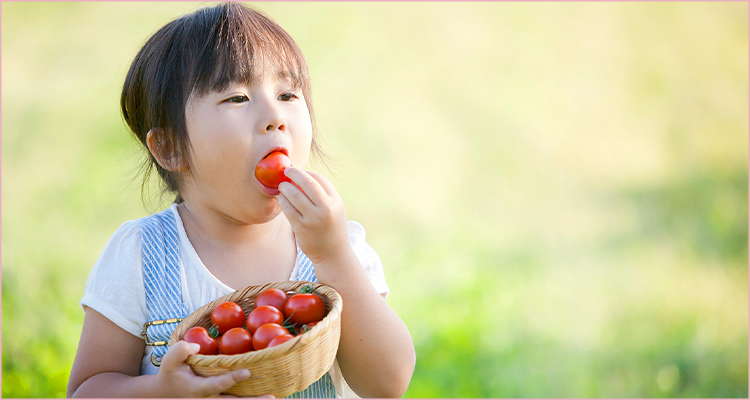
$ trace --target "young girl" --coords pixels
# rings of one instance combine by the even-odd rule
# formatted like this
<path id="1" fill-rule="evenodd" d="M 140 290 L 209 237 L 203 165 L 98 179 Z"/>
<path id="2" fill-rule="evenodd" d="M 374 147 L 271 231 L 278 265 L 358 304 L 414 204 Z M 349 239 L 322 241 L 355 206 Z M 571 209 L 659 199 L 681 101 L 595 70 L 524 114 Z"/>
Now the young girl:
<path id="1" fill-rule="evenodd" d="M 363 226 L 346 220 L 343 202 L 331 183 L 321 175 L 303 170 L 311 153 L 318 152 L 314 134 L 309 74 L 302 53 L 288 34 L 272 20 L 236 2 L 205 8 L 171 22 L 152 36 L 136 56 L 127 75 L 121 98 L 122 113 L 133 133 L 149 151 L 151 167 L 156 168 L 167 190 L 177 194 L 175 203 L 161 213 L 123 224 L 113 235 L 90 274 L 81 303 L 86 316 L 67 391 L 71 397 L 192 397 L 217 395 L 252 375 L 252 368 L 209 378 L 196 376 L 184 360 L 198 349 L 183 340 L 168 349 L 157 341 L 166 339 L 177 323 L 160 323 L 170 318 L 182 318 L 208 302 L 246 286 L 288 280 L 315 280 L 336 288 L 343 300 L 341 337 L 335 365 L 313 388 L 297 396 L 398 397 L 405 392 L 413 372 L 416 357 L 407 327 L 383 300 L 388 292 L 379 258 L 365 241 Z M 253 172 L 259 161 L 275 150 L 287 154 L 293 165 L 284 172 L 290 180 L 273 189 L 262 185 Z"/>

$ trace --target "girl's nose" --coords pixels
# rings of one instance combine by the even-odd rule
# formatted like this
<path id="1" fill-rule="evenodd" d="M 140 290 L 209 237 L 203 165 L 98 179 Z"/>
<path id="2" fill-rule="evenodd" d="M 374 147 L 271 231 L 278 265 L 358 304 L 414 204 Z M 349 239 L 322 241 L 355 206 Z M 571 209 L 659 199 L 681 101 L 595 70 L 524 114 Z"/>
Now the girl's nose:
<path id="1" fill-rule="evenodd" d="M 282 131 L 282 132 L 286 130 L 286 126 L 283 120 L 278 119 L 280 120 L 275 120 L 269 123 L 266 127 L 266 132 L 270 132 L 275 130 Z"/>
<path id="2" fill-rule="evenodd" d="M 283 114 L 278 106 L 272 101 L 269 101 L 268 105 L 264 111 L 263 110 L 262 127 L 264 133 L 268 133 L 274 131 L 278 131 L 285 132 L 287 127 Z"/>

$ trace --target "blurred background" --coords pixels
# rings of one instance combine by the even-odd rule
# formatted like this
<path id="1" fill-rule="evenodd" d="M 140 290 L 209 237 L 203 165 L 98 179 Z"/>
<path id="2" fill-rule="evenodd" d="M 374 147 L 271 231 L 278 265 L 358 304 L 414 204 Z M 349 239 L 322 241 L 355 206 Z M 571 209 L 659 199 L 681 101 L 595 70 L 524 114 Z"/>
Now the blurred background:
<path id="1" fill-rule="evenodd" d="M 331 178 L 347 205 L 347 216 L 366 226 L 368 241 L 380 254 L 392 292 L 388 301 L 409 327 L 419 358 L 407 397 L 748 397 L 748 4 L 740 2 L 596 3 L 313 3 L 251 3 L 278 21 L 298 41 L 310 66 L 319 131 L 332 162 L 309 166 Z M 89 271 L 112 233 L 122 224 L 168 206 L 153 190 L 142 202 L 138 169 L 142 156 L 119 114 L 119 94 L 126 70 L 143 41 L 166 22 L 207 3 L 87 3 L 2 2 L 2 397 L 63 397 L 84 318 L 79 303 Z"/>

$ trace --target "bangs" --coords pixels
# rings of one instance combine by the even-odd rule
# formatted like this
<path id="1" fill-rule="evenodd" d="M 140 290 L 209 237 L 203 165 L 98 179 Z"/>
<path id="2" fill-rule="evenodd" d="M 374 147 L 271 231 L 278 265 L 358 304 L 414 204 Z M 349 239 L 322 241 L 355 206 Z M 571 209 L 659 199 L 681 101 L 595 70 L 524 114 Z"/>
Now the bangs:
<path id="1" fill-rule="evenodd" d="M 193 67 L 188 75 L 186 93 L 195 92 L 200 96 L 213 91 L 223 91 L 232 83 L 251 84 L 269 75 L 274 75 L 278 78 L 287 80 L 297 89 L 309 87 L 309 75 L 302 53 L 291 37 L 277 24 L 264 15 L 233 3 L 229 3 L 204 10 L 207 14 L 220 13 L 206 18 L 197 17 L 198 24 L 202 20 L 208 22 L 198 29 L 196 40 L 186 42 L 194 45 L 194 49 L 188 49 L 187 54 L 195 54 Z"/>

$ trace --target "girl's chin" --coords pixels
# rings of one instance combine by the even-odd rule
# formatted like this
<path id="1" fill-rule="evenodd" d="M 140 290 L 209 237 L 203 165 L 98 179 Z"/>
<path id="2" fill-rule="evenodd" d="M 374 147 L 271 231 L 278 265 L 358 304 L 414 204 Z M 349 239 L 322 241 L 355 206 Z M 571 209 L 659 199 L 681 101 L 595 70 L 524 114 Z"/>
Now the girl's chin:
<path id="1" fill-rule="evenodd" d="M 278 197 L 274 196 L 275 197 L 267 197 L 267 201 L 262 208 L 262 215 L 270 221 L 275 218 L 280 214 L 282 214 L 281 208 L 277 201 Z"/>

